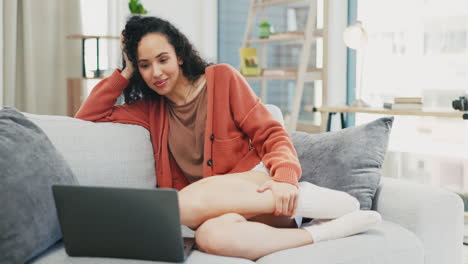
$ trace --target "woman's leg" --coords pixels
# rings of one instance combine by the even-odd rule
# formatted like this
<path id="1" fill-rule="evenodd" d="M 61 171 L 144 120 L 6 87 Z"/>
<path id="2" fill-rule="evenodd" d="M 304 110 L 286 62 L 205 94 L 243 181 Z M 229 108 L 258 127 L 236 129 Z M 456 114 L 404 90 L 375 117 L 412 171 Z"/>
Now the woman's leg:
<path id="1" fill-rule="evenodd" d="M 271 178 L 266 173 L 255 171 L 211 177 L 197 181 L 178 192 L 181 221 L 182 224 L 194 229 L 208 219 L 234 212 L 248 218 L 261 214 L 273 214 L 275 207 L 275 203 L 271 191 L 266 191 L 262 193 L 257 193 L 257 187 Z"/>
<path id="2" fill-rule="evenodd" d="M 272 214 L 264 214 L 262 215 L 257 215 L 250 218 L 245 218 L 249 220 L 247 221 L 253 222 L 257 222 L 265 224 L 272 227 L 281 228 L 297 228 L 298 226 L 295 219 L 287 216 L 276 216 Z"/>
<path id="3" fill-rule="evenodd" d="M 195 236 L 199 249 L 208 253 L 225 256 L 246 258 L 254 260 L 274 252 L 332 239 L 345 237 L 366 231 L 381 221 L 380 214 L 374 211 L 354 211 L 338 218 L 327 221 L 323 220 L 316 223 L 311 223 L 304 227 L 299 229 L 291 228 L 275 228 L 265 224 L 247 221 L 244 217 L 238 214 L 231 213 L 207 220 L 197 230 Z"/>
<path id="4" fill-rule="evenodd" d="M 201 250 L 209 253 L 226 256 L 247 258 L 253 260 L 276 251 L 297 247 L 313 243 L 317 234 L 318 241 L 347 236 L 367 230 L 370 226 L 376 223 L 375 217 L 371 217 L 369 222 L 367 215 L 362 215 L 362 211 L 357 211 L 355 199 L 349 196 L 343 196 L 342 192 L 322 190 L 318 191 L 314 187 L 312 192 L 320 195 L 322 207 L 313 207 L 320 215 L 329 207 L 342 207 L 335 214 L 340 213 L 346 217 L 340 220 L 340 218 L 307 229 L 285 228 L 277 228 L 271 227 L 293 227 L 292 220 L 282 216 L 273 217 L 274 201 L 270 190 L 261 194 L 256 191 L 258 186 L 271 178 L 263 172 L 248 172 L 246 173 L 212 177 L 197 182 L 183 189 L 179 193 L 182 223 L 194 229 L 198 227 L 195 235 L 197 244 Z M 318 197 L 313 197 L 309 194 L 303 197 L 311 199 L 316 203 Z M 351 217 L 344 215 L 353 211 L 358 214 L 350 213 Z M 304 192 L 311 192 L 309 189 Z M 251 221 L 247 221 L 249 217 Z"/>
<path id="5" fill-rule="evenodd" d="M 198 247 L 203 251 L 211 254 L 234 257 L 246 258 L 251 260 L 255 260 L 261 257 L 277 251 L 301 246 L 313 243 L 313 239 L 310 233 L 304 229 L 286 228 L 275 228 L 262 223 L 248 221 L 241 215 L 234 213 L 229 213 L 218 217 L 210 219 L 203 223 L 197 230 L 195 236 Z"/>
<path id="6" fill-rule="evenodd" d="M 250 172 L 239 173 L 220 176 L 216 176 L 203 179 L 188 186 L 179 192 L 179 200 L 181 220 L 182 224 L 194 229 L 208 219 L 228 213 L 237 213 L 248 219 L 258 215 L 272 214 L 275 209 L 275 203 L 274 198 L 270 190 L 260 193 L 257 192 L 257 188 L 262 184 L 272 178 L 264 172 L 256 171 L 248 171 Z M 347 193 L 324 188 L 308 183 L 300 183 L 299 192 L 297 215 L 312 218 L 335 218 L 359 209 L 359 205 L 358 201 Z"/>

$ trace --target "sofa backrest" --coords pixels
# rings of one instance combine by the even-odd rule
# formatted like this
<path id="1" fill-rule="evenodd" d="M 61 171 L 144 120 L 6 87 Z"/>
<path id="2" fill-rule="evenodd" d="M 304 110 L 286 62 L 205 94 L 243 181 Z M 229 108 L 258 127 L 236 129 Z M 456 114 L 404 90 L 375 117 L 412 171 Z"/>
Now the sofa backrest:
<path id="1" fill-rule="evenodd" d="M 62 153 L 81 185 L 91 185 L 121 187 L 148 188 L 154 188 L 156 184 L 155 162 L 149 132 L 141 126 L 115 123 L 96 123 L 63 116 L 38 115 L 23 113 L 46 133 L 56 148 Z M 277 120 L 283 124 L 283 118 L 280 109 L 274 105 L 265 105 Z"/>
<path id="2" fill-rule="evenodd" d="M 97 123 L 61 116 L 36 115 L 24 113 L 29 119 L 40 127 L 48 136 L 56 148 L 62 153 L 81 185 L 89 185 L 142 188 L 154 188 L 156 184 L 155 163 L 149 133 L 146 129 L 140 126 L 114 123 Z"/>

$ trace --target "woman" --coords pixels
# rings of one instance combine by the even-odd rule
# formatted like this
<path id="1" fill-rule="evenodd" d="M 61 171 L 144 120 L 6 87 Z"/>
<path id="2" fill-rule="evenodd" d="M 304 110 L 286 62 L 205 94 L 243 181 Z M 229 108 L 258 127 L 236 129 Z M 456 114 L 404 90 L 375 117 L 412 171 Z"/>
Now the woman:
<path id="1" fill-rule="evenodd" d="M 98 122 L 114 122 L 141 125 L 150 131 L 156 163 L 158 187 L 178 189 L 181 223 L 195 230 L 197 246 L 205 252 L 227 256 L 247 258 L 253 260 L 276 251 L 346 236 L 365 231 L 380 221 L 380 214 L 372 211 L 359 211 L 359 204 L 356 199 L 345 193 L 298 181 L 301 175 L 301 170 L 295 150 L 287 133 L 280 123 L 276 121 L 252 91 L 245 80 L 238 72 L 228 65 L 210 65 L 201 58 L 184 35 L 167 21 L 153 17 L 141 17 L 135 16 L 128 21 L 122 33 L 123 38 L 122 47 L 125 63 L 123 71 L 118 70 L 95 87 L 76 115 L 80 119 Z M 313 221 L 303 228 L 297 228 L 300 217 L 331 220 Z M 124 92 L 126 104 L 114 106 L 117 98 Z"/>

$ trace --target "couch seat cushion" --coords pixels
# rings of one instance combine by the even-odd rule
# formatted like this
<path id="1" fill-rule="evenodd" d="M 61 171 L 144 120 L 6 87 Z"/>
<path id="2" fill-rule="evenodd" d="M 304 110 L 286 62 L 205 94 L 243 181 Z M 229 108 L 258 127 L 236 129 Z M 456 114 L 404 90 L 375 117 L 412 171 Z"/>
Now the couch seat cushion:
<path id="1" fill-rule="evenodd" d="M 371 263 L 388 264 L 392 263 L 405 264 L 420 264 L 424 263 L 424 251 L 421 242 L 413 233 L 398 225 L 387 221 L 383 221 L 379 225 L 364 233 L 346 238 L 338 239 L 281 251 L 268 255 L 257 260 L 257 263 L 266 264 L 285 264 L 283 263 L 306 264 L 316 263 L 325 264 L 356 264 Z M 69 257 L 66 253 L 62 243 L 59 243 L 31 263 L 32 264 L 64 263 L 83 264 L 93 263 L 112 264 L 127 264 L 164 263 L 147 261 L 103 258 L 83 258 Z M 232 264 L 255 263 L 245 259 L 224 257 L 207 254 L 196 250 L 191 253 L 185 263 L 207 264 L 214 263 Z"/>
<path id="2" fill-rule="evenodd" d="M 93 264 L 97 263 L 102 264 L 131 264 L 170 263 L 172 262 L 157 262 L 140 260 L 109 258 L 97 258 L 75 257 L 71 257 L 66 254 L 63 243 L 59 243 L 29 264 L 48 264 L 52 263 L 57 264 Z M 207 254 L 196 250 L 192 251 L 187 259 L 184 263 L 189 264 L 221 264 L 219 263 L 228 264 L 253 264 L 254 262 L 246 259 L 225 257 Z"/>
<path id="3" fill-rule="evenodd" d="M 267 264 L 281 264 L 285 263 L 306 264 L 318 263 L 323 264 L 358 264 L 371 263 L 388 264 L 392 263 L 405 264 L 420 264 L 424 263 L 424 250 L 421 241 L 411 232 L 401 226 L 388 221 L 382 221 L 380 224 L 364 233 L 348 237 L 335 240 L 320 242 L 319 243 L 281 251 L 268 255 L 259 259 L 256 263 Z"/>

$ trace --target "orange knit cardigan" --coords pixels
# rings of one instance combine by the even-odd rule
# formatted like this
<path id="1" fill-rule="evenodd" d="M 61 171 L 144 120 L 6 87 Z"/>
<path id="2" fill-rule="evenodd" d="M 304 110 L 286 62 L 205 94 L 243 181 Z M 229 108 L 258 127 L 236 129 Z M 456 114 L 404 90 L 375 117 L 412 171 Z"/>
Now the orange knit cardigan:
<path id="1" fill-rule="evenodd" d="M 208 101 L 205 133 L 203 177 L 249 171 L 262 161 L 269 170 L 273 180 L 290 183 L 297 186 L 301 173 L 301 169 L 296 152 L 288 134 L 282 126 L 271 114 L 255 95 L 243 77 L 238 71 L 226 64 L 220 64 L 207 67 L 205 73 L 207 83 Z M 145 99 L 129 105 L 115 105 L 116 100 L 121 94 L 129 82 L 117 69 L 113 74 L 96 85 L 77 113 L 75 117 L 86 121 L 123 123 L 139 125 L 144 127 L 150 132 L 154 153 L 158 187 L 181 189 L 189 184 L 168 151 L 168 116 L 165 101 L 162 97 L 156 100 Z"/>

